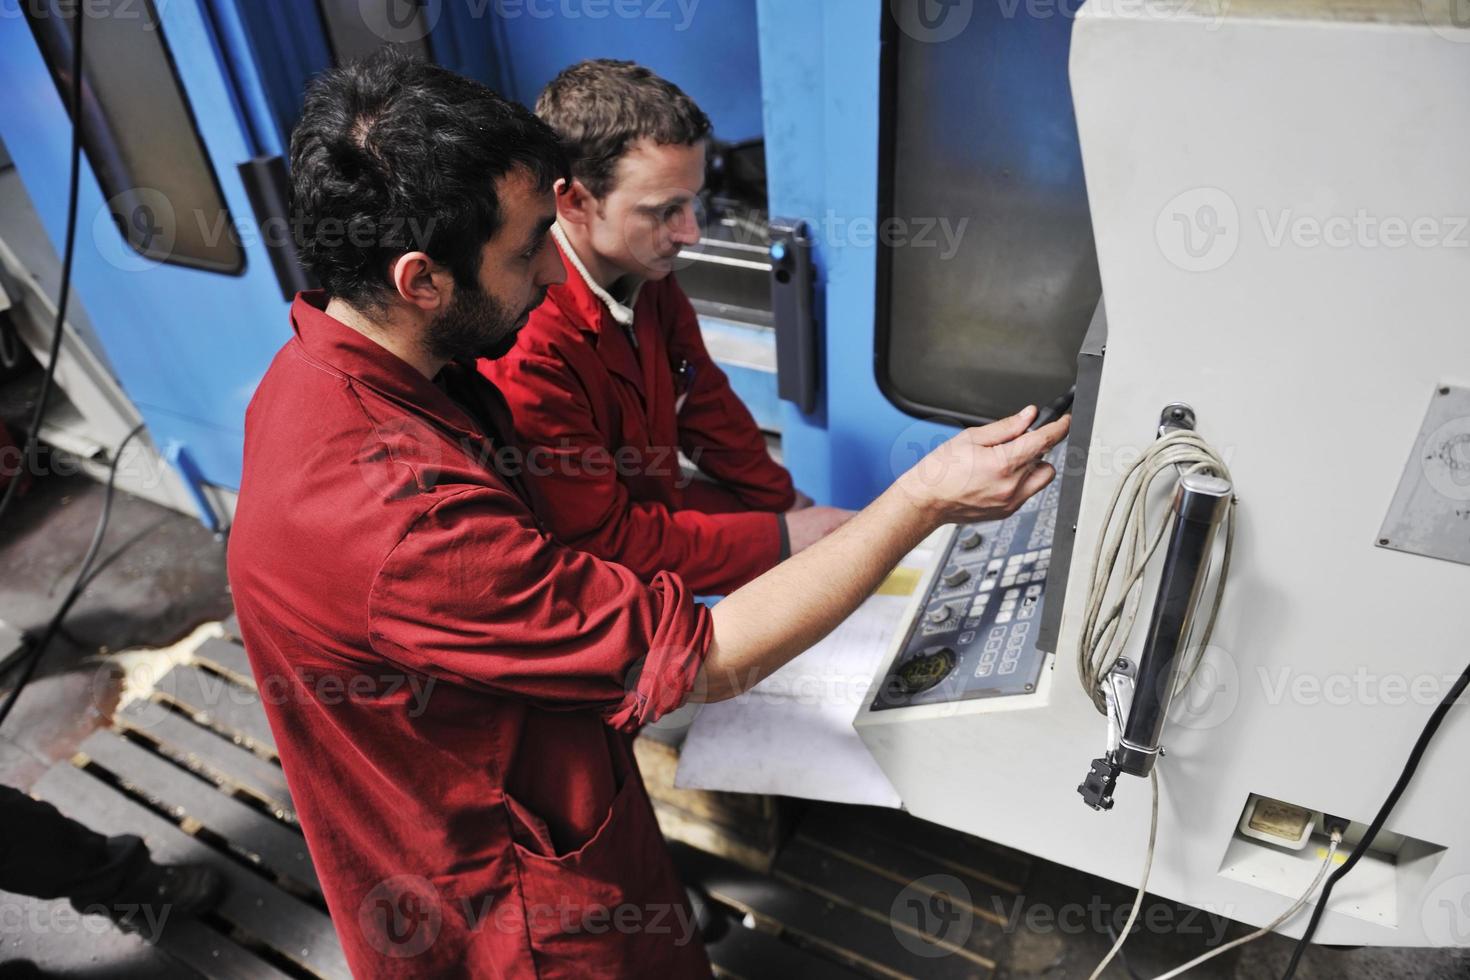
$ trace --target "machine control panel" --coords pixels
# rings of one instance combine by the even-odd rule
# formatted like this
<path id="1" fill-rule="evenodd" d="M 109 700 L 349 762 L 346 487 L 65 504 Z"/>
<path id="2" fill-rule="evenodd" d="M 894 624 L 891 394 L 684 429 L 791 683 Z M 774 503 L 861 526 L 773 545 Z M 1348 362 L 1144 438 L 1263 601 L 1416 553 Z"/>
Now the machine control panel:
<path id="1" fill-rule="evenodd" d="M 944 550 L 937 573 L 874 700 L 871 711 L 1034 693 L 1046 656 L 1036 646 L 1042 604 L 1045 597 L 1062 482 L 1057 480 L 1004 521 L 960 526 Z M 1064 442 L 1050 456 L 1054 466 L 1066 451 Z"/>

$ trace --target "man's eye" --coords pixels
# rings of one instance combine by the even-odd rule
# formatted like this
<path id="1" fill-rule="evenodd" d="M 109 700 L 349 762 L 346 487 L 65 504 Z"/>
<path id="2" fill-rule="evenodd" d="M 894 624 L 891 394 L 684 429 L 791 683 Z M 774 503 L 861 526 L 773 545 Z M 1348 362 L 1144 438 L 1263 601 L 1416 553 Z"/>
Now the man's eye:
<path id="1" fill-rule="evenodd" d="M 544 246 L 545 240 L 543 239 L 530 249 L 522 253 L 522 258 L 528 261 L 533 258 L 541 251 Z"/>

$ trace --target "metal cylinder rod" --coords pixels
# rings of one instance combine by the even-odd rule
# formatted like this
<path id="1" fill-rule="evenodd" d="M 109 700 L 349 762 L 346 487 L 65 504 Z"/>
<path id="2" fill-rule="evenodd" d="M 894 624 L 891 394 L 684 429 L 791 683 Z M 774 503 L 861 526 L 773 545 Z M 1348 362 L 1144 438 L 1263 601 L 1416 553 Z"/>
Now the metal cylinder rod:
<path id="1" fill-rule="evenodd" d="M 1138 660 L 1134 694 L 1115 761 L 1122 771 L 1142 777 L 1150 772 L 1159 753 L 1160 737 L 1176 685 L 1176 677 L 1207 572 L 1215 534 L 1233 492 L 1229 480 L 1197 473 L 1181 478 L 1174 500 L 1174 521 L 1143 652 Z"/>

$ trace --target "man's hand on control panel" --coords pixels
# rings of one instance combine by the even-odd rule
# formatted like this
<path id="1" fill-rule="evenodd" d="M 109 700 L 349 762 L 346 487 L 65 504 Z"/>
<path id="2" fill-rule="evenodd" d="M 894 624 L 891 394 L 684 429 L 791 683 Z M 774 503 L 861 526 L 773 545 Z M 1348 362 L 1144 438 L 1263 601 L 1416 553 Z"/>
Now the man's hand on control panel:
<path id="1" fill-rule="evenodd" d="M 1068 434 L 1070 416 L 1028 432 L 1038 414 L 1035 406 L 987 426 L 963 431 L 929 454 L 875 500 L 832 533 L 725 598 L 712 611 L 715 635 L 693 698 L 714 702 L 739 695 L 827 634 L 869 596 L 896 563 L 934 529 L 951 522 L 975 523 L 1006 518 L 1055 478 L 1055 470 L 1043 457 Z M 831 508 L 811 508 L 787 516 L 790 520 Z"/>

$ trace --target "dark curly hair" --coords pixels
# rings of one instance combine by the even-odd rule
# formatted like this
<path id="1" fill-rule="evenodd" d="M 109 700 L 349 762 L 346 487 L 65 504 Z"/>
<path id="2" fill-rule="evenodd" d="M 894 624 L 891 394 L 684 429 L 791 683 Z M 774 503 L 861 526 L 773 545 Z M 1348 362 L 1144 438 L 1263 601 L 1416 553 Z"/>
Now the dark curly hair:
<path id="1" fill-rule="evenodd" d="M 571 159 L 572 172 L 599 200 L 612 190 L 615 166 L 630 144 L 643 137 L 662 145 L 691 145 L 709 136 L 712 127 L 706 114 L 680 88 L 644 67 L 628 61 L 597 59 L 580 62 L 562 71 L 539 95 L 536 113 L 558 133 Z"/>
<path id="2" fill-rule="evenodd" d="M 394 256 L 419 249 L 450 270 L 458 284 L 475 282 L 483 246 L 500 230 L 503 216 L 494 181 L 518 169 L 530 173 L 543 193 L 568 174 L 566 157 L 554 131 L 524 107 L 503 98 L 477 82 L 386 47 L 372 57 L 322 74 L 308 89 L 302 115 L 291 137 L 292 221 L 304 262 L 331 295 L 361 308 L 381 309 L 391 286 L 386 270 Z"/>

